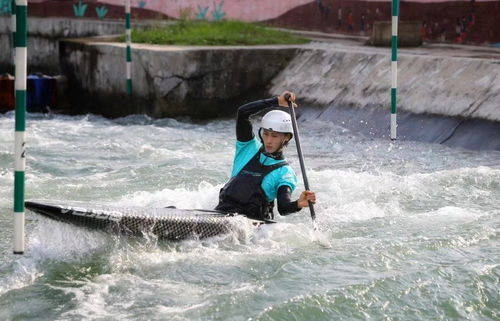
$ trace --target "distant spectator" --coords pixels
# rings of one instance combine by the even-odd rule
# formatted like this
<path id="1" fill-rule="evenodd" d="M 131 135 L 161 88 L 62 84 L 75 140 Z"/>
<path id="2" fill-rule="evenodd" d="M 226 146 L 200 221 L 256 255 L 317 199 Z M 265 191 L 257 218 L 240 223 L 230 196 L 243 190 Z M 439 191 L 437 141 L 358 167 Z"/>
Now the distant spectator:
<path id="1" fill-rule="evenodd" d="M 354 23 L 353 19 L 353 15 L 351 10 L 349 10 L 347 17 L 347 25 L 348 31 L 352 32 L 353 30 Z"/>
<path id="2" fill-rule="evenodd" d="M 439 41 L 444 42 L 446 41 L 446 28 L 443 26 L 440 31 L 439 40 Z"/>
<path id="3" fill-rule="evenodd" d="M 362 14 L 360 20 L 360 29 L 362 34 L 364 35 L 366 28 L 366 19 L 364 14 Z"/>
<path id="4" fill-rule="evenodd" d="M 342 7 L 339 7 L 338 11 L 337 12 L 337 25 L 339 29 L 341 28 L 342 24 Z"/>
<path id="5" fill-rule="evenodd" d="M 461 21 L 461 32 L 464 33 L 468 31 L 468 22 L 466 17 L 464 16 L 462 16 Z"/>
<path id="6" fill-rule="evenodd" d="M 468 14 L 467 19 L 468 25 L 468 29 L 470 29 L 473 25 L 474 27 L 475 21 L 475 15 L 474 11 L 472 11 Z"/>
<path id="7" fill-rule="evenodd" d="M 460 41 L 461 43 L 465 42 L 466 37 L 468 29 L 468 22 L 466 17 L 464 15 L 461 20 L 461 28 Z"/>
<path id="8" fill-rule="evenodd" d="M 423 42 L 427 40 L 427 26 L 426 21 L 423 21 L 421 29 L 421 34 L 422 40 Z"/>
<path id="9" fill-rule="evenodd" d="M 331 9 L 331 5 L 329 5 L 326 7 L 323 5 L 322 0 L 316 0 L 317 5 L 318 3 L 318 7 L 320 11 L 320 12 L 324 18 L 328 18 L 329 14 L 330 16 Z"/>
<path id="10" fill-rule="evenodd" d="M 462 26 L 462 25 L 459 18 L 456 19 L 455 30 L 456 42 L 461 42 Z"/>

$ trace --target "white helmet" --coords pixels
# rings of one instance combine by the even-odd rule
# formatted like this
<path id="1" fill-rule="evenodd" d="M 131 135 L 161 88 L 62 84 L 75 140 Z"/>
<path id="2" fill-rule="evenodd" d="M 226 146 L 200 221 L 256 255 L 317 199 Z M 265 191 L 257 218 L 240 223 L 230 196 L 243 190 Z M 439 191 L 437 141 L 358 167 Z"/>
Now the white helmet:
<path id="1" fill-rule="evenodd" d="M 293 131 L 291 119 L 290 115 L 286 112 L 278 110 L 272 110 L 264 115 L 261 122 L 261 128 L 269 130 L 276 132 L 285 133 L 289 133 L 293 135 Z"/>

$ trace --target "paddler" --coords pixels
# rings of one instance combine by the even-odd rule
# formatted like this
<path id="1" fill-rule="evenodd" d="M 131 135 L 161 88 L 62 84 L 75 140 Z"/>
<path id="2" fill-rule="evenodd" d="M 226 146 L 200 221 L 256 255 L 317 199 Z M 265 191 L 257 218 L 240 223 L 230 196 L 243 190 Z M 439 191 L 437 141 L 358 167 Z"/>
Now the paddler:
<path id="1" fill-rule="evenodd" d="M 284 158 L 283 151 L 293 136 L 292 122 L 289 113 L 279 110 L 271 110 L 263 116 L 258 133 L 259 138 L 255 137 L 249 117 L 265 109 L 279 106 L 289 108 L 285 95 L 295 106 L 296 95 L 288 90 L 279 96 L 256 101 L 240 106 L 237 113 L 236 132 L 236 148 L 230 180 L 225 185 L 220 191 L 218 204 L 215 210 L 244 214 L 250 217 L 262 219 L 274 219 L 273 210 L 274 200 L 277 199 L 278 212 L 282 215 L 286 215 L 300 211 L 304 207 L 309 206 L 308 201 L 316 203 L 316 197 L 314 191 L 303 191 L 297 200 L 291 201 L 291 195 L 296 187 L 298 181 L 295 173 Z"/>

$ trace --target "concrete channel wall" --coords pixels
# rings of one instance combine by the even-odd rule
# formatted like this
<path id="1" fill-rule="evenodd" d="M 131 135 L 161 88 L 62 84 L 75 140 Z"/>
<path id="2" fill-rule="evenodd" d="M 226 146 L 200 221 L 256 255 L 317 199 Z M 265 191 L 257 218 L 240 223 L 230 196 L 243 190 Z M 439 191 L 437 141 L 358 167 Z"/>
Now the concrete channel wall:
<path id="1" fill-rule="evenodd" d="M 478 150 L 487 149 L 500 150 L 500 54 L 498 59 L 480 52 L 486 58 L 476 58 L 454 57 L 448 52 L 436 51 L 433 55 L 419 49 L 401 50 L 398 74 L 398 138 L 444 144 L 451 146 Z M 364 47 L 341 47 L 333 45 L 315 44 L 313 48 L 301 50 L 283 72 L 273 80 L 272 92 L 279 92 L 288 88 L 294 89 L 306 108 L 298 109 L 302 120 L 319 119 L 335 123 L 370 137 L 388 138 L 390 121 L 390 58 L 388 50 Z"/>
<path id="2" fill-rule="evenodd" d="M 494 121 L 500 121 L 500 51 L 497 59 L 470 58 L 422 54 L 418 48 L 411 50 L 401 50 L 398 67 L 398 109 L 417 114 L 429 114 L 470 118 L 479 118 Z M 283 72 L 273 80 L 272 92 L 279 92 L 287 88 L 292 88 L 305 100 L 314 104 L 324 106 L 348 106 L 359 110 L 374 107 L 388 110 L 390 105 L 390 90 L 391 86 L 390 69 L 390 50 L 367 47 L 343 47 L 325 44 L 314 44 L 308 48 L 301 50 Z"/>
<path id="3" fill-rule="evenodd" d="M 189 116 L 194 118 L 227 117 L 233 116 L 238 105 L 245 97 L 249 99 L 267 95 L 268 85 L 274 77 L 284 69 L 295 55 L 298 47 L 288 46 L 240 47 L 188 47 L 166 46 L 134 45 L 132 61 L 133 97 L 128 97 L 125 93 L 125 48 L 123 44 L 94 42 L 88 39 L 62 41 L 60 54 L 62 73 L 68 77 L 72 107 L 76 112 L 92 112 L 111 117 L 125 116 L 130 114 L 143 113 L 159 118 L 164 117 Z"/>
<path id="4" fill-rule="evenodd" d="M 185 114 L 195 117 L 221 115 L 217 112 L 225 101 L 250 93 L 253 89 L 263 88 L 272 80 L 273 85 L 269 94 L 275 94 L 287 89 L 294 89 L 302 99 L 317 106 L 347 106 L 361 110 L 368 107 L 387 109 L 390 104 L 390 59 L 388 50 L 366 47 L 350 48 L 317 44 L 302 46 L 220 47 L 187 47 L 135 45 L 133 75 L 135 86 L 134 91 L 136 98 L 144 99 L 148 106 L 139 108 L 136 112 L 145 112 L 156 117 L 173 116 Z M 500 121 L 500 60 L 488 59 L 422 55 L 409 50 L 399 55 L 398 90 L 398 106 L 400 110 L 416 114 L 429 114 Z M 61 54 L 62 65 L 72 87 L 98 96 L 115 95 L 123 92 L 124 74 L 123 62 L 124 49 L 120 44 L 79 41 L 65 41 Z M 200 110 L 200 100 L 205 100 L 204 111 Z M 103 114 L 117 114 L 102 109 Z M 107 104 L 102 108 L 111 108 Z"/>

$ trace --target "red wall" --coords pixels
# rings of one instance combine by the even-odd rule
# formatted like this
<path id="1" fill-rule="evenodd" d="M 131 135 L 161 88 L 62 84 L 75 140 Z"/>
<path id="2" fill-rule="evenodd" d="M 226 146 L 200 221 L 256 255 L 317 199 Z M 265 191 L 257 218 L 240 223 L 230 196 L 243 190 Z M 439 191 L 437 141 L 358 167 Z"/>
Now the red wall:
<path id="1" fill-rule="evenodd" d="M 400 19 L 425 21 L 427 25 L 426 32 L 427 40 L 453 42 L 476 43 L 476 44 L 500 42 L 500 1 L 476 2 L 453 1 L 453 2 L 428 3 L 406 2 L 400 2 Z M 371 31 L 374 20 L 391 20 L 391 2 L 374 2 L 350 0 L 318 0 L 312 3 L 298 7 L 275 19 L 269 21 L 272 25 L 297 29 L 360 34 L 361 30 L 361 16 L 365 15 L 366 34 Z M 455 28 L 457 18 L 461 20 L 464 16 L 466 30 L 459 38 L 456 33 Z M 352 11 L 352 19 L 353 23 L 352 30 L 349 30 L 346 22 L 348 11 Z M 337 14 L 340 7 L 342 8 L 342 24 L 338 28 Z M 474 22 L 469 23 L 473 14 Z"/>

